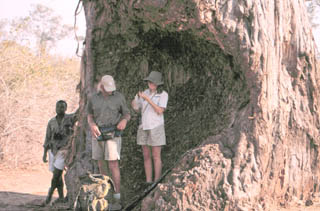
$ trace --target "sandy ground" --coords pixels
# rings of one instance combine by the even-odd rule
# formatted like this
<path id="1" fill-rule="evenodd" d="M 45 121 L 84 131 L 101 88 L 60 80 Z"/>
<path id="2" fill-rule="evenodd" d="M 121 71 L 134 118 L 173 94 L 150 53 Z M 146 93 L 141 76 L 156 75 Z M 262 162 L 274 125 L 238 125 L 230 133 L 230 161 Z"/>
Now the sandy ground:
<path id="1" fill-rule="evenodd" d="M 45 210 L 49 210 L 47 206 L 44 208 L 40 207 L 41 203 L 45 200 L 49 186 L 51 181 L 52 173 L 48 171 L 48 167 L 44 164 L 32 169 L 0 170 L 0 211 L 18 211 Z M 58 196 L 55 191 L 53 200 Z"/>
<path id="2" fill-rule="evenodd" d="M 272 210 L 279 211 L 320 211 L 320 202 L 319 198 L 317 198 L 313 200 L 313 204 L 310 206 L 306 206 L 304 201 L 302 201 L 296 202 L 289 206 L 285 207 L 278 207 Z"/>
<path id="3" fill-rule="evenodd" d="M 52 175 L 48 170 L 47 164 L 43 164 L 32 169 L 26 169 L 6 170 L 0 169 L 0 211 L 37 211 L 60 210 L 67 210 L 65 209 L 56 209 L 50 206 L 46 207 L 40 207 L 41 204 L 45 199 L 50 183 Z M 279 211 L 320 211 L 320 194 L 319 198 L 315 198 L 312 206 L 305 206 L 304 202 L 300 202 L 296 203 L 292 206 L 284 208 L 278 207 L 272 210 Z M 53 200 L 58 196 L 55 191 Z"/>

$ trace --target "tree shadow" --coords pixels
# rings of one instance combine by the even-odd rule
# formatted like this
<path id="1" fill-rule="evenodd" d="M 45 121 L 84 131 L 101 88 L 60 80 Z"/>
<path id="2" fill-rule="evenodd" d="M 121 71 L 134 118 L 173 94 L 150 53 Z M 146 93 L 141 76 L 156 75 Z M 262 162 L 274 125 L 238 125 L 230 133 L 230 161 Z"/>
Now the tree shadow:
<path id="1" fill-rule="evenodd" d="M 68 210 L 68 208 L 64 206 L 65 207 L 59 206 L 51 206 L 53 205 L 43 207 L 41 205 L 45 199 L 47 197 L 45 196 L 26 193 L 22 193 L 6 191 L 0 191 L 0 211 L 35 211 L 35 210 L 39 211 L 60 210 Z M 54 197 L 52 201 L 56 200 L 55 199 Z"/>

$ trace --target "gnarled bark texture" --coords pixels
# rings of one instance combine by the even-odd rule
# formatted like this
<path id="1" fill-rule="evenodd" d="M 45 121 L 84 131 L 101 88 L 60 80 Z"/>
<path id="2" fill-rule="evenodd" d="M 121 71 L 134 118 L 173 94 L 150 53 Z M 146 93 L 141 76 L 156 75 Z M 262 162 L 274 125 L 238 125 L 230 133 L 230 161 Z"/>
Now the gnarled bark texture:
<path id="1" fill-rule="evenodd" d="M 305 200 L 311 198 L 312 194 L 319 191 L 319 144 L 320 140 L 319 103 L 319 74 L 316 70 L 315 46 L 305 9 L 304 0 L 188 0 L 83 0 L 87 24 L 87 31 L 81 71 L 81 118 L 77 134 L 74 160 L 67 173 L 67 184 L 70 198 L 74 199 L 79 183 L 76 178 L 87 171 L 95 172 L 96 168 L 90 157 L 90 136 L 86 122 L 86 106 L 88 97 L 95 91 L 95 85 L 103 74 L 110 74 L 114 76 L 119 90 L 127 96 L 128 104 L 141 87 L 140 83 L 150 70 L 158 70 L 164 74 L 165 88 L 169 93 L 169 102 L 166 114 L 166 131 L 168 144 L 163 150 L 164 171 L 174 165 L 173 170 L 155 190 L 155 202 L 152 206 L 156 210 L 202 210 L 269 209 L 270 202 L 287 203 L 296 198 Z M 131 121 L 124 135 L 124 148 L 121 166 L 123 193 L 128 202 L 135 195 L 139 182 L 143 181 L 143 166 L 140 149 L 135 145 L 135 124 Z"/>

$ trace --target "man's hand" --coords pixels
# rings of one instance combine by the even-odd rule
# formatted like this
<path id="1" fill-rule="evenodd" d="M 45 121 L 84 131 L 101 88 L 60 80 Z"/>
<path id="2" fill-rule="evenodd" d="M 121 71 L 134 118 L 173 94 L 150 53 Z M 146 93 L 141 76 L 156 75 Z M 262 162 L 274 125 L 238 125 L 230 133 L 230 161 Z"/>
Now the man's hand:
<path id="1" fill-rule="evenodd" d="M 93 117 L 90 113 L 88 116 L 88 123 L 90 127 L 91 132 L 93 137 L 96 138 L 101 135 L 101 133 L 98 127 L 94 121 L 93 122 Z"/>
<path id="2" fill-rule="evenodd" d="M 126 128 L 127 120 L 125 119 L 123 119 L 118 123 L 117 128 L 117 129 L 121 131 L 125 129 Z"/>
<path id="3" fill-rule="evenodd" d="M 90 127 L 92 135 L 96 138 L 101 135 L 101 133 L 97 125 L 95 124 L 91 124 Z"/>
<path id="4" fill-rule="evenodd" d="M 44 153 L 43 156 L 43 162 L 45 163 L 49 162 L 47 160 L 47 153 Z"/>

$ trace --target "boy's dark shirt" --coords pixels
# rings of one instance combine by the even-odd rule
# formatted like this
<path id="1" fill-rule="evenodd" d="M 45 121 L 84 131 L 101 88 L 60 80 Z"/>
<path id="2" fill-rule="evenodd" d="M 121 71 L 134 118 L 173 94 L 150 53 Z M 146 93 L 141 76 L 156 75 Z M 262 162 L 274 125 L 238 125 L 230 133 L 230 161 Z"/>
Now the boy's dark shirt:
<path id="1" fill-rule="evenodd" d="M 53 154 L 56 155 L 57 151 L 63 147 L 67 145 L 71 135 L 73 134 L 73 127 L 76 121 L 76 113 L 72 113 L 74 114 L 67 114 L 66 113 L 59 126 L 57 119 L 54 116 L 48 123 L 46 134 L 45 142 L 43 146 L 44 146 L 44 148 L 50 149 Z"/>

